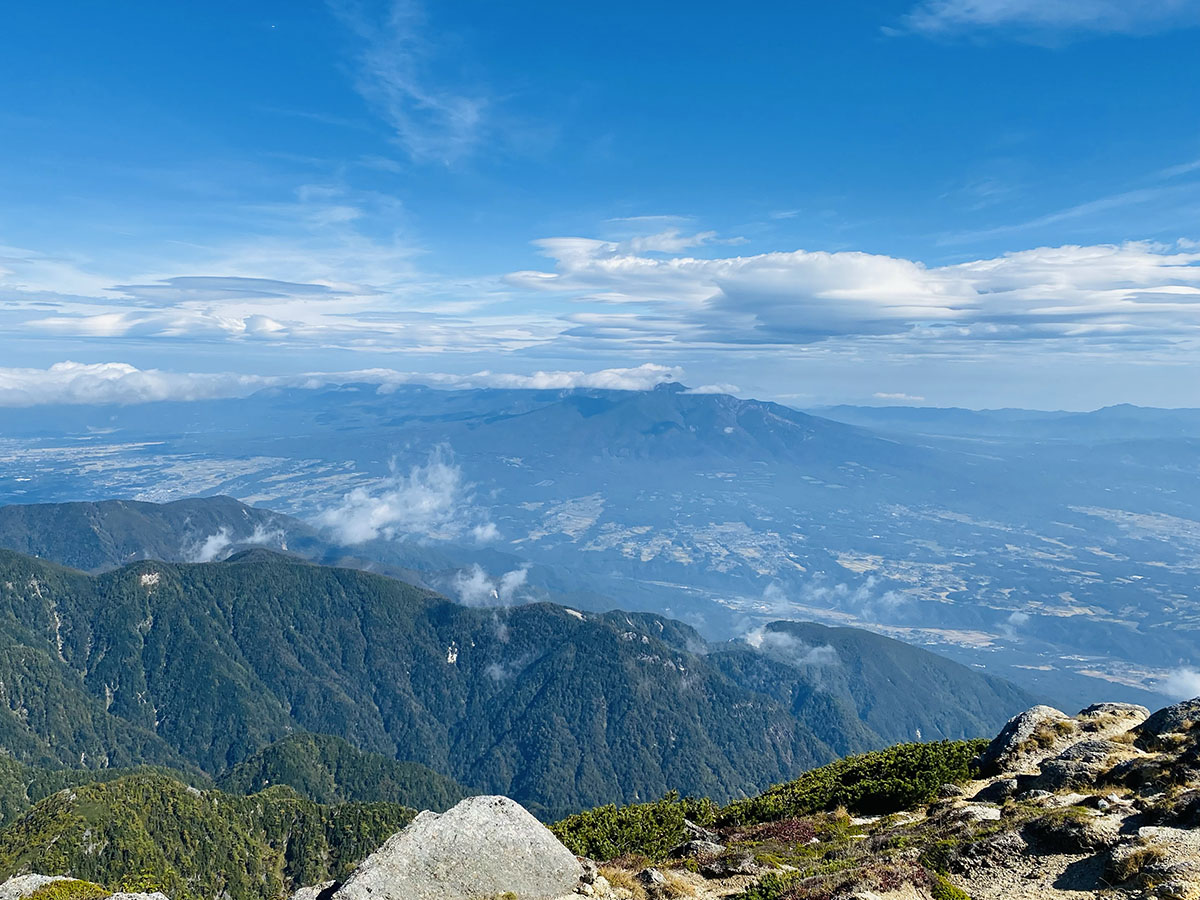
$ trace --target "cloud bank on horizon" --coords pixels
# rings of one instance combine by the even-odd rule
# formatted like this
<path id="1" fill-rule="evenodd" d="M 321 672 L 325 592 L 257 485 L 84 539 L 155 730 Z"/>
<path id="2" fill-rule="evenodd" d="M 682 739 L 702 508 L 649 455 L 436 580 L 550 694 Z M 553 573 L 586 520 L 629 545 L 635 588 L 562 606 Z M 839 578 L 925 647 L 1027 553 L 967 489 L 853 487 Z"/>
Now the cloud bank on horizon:
<path id="1" fill-rule="evenodd" d="M 44 368 L 0 368 L 0 407 L 18 408 L 48 405 L 127 405 L 158 402 L 184 402 L 212 399 L 243 397 L 268 388 L 318 389 L 324 386 L 357 383 L 375 385 L 383 395 L 404 385 L 422 385 L 446 389 L 496 388 L 535 390 L 569 390 L 583 388 L 630 391 L 651 389 L 659 384 L 680 380 L 684 375 L 680 368 L 646 364 L 635 367 L 593 371 L 538 371 L 531 374 L 513 374 L 482 371 L 466 374 L 430 372 L 405 372 L 381 368 L 335 372 L 313 372 L 290 375 L 265 376 L 230 373 L 190 373 L 138 368 L 127 363 L 86 364 L 67 361 Z M 737 392 L 735 385 L 697 387 L 696 392 Z"/>

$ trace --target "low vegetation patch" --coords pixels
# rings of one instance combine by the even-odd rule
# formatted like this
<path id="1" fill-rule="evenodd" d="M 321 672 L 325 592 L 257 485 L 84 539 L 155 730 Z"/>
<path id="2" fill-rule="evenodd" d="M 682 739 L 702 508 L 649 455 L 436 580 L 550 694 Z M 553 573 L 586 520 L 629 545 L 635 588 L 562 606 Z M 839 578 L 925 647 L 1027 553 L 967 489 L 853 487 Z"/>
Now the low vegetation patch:
<path id="1" fill-rule="evenodd" d="M 550 826 L 556 837 L 576 855 L 602 860 L 609 860 L 629 854 L 640 854 L 651 860 L 663 859 L 670 849 L 689 838 L 684 823 L 685 818 L 702 826 L 714 823 L 717 807 L 710 801 L 681 798 L 674 792 L 655 802 L 618 807 L 612 804 L 574 815 Z"/>
<path id="2" fill-rule="evenodd" d="M 111 896 L 110 892 L 98 884 L 88 881 L 73 879 L 68 879 L 48 883 L 39 888 L 27 897 L 26 900 L 103 900 Z"/>
<path id="3" fill-rule="evenodd" d="M 914 807 L 932 800 L 941 784 L 969 781 L 971 761 L 987 745 L 985 740 L 901 744 L 884 750 L 850 757 L 810 771 L 793 781 L 774 787 L 758 797 L 735 802 L 721 810 L 717 817 L 719 824 L 750 824 L 799 817 L 841 806 L 859 814 L 881 814 Z"/>

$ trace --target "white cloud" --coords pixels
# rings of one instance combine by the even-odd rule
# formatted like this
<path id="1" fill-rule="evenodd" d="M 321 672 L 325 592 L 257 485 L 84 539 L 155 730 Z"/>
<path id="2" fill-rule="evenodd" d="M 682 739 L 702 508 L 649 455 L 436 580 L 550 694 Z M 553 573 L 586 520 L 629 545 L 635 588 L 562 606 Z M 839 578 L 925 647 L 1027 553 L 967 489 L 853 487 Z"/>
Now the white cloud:
<path id="1" fill-rule="evenodd" d="M 1200 697 L 1200 670 L 1190 667 L 1180 667 L 1168 673 L 1158 684 L 1158 692 L 1175 699 L 1190 699 Z"/>
<path id="2" fill-rule="evenodd" d="M 527 568 L 520 568 L 507 572 L 496 578 L 492 577 L 476 564 L 470 568 L 456 572 L 451 582 L 454 595 L 463 604 L 473 606 L 509 606 L 518 601 L 523 594 L 528 572 Z"/>
<path id="3" fill-rule="evenodd" d="M 707 384 L 688 389 L 685 393 L 690 394 L 702 395 L 707 394 L 727 394 L 734 395 L 739 393 L 740 389 L 736 385 L 724 383 L 718 383 L 716 384 Z"/>
<path id="4" fill-rule="evenodd" d="M 646 390 L 664 382 L 681 380 L 683 373 L 679 368 L 648 364 L 631 368 L 606 369 L 593 372 L 537 372 L 527 375 L 485 371 L 468 374 L 402 372 L 386 368 L 328 373 L 304 373 L 282 376 L 261 376 L 230 373 L 179 373 L 153 369 L 140 369 L 125 363 L 87 364 L 67 361 L 45 368 L 0 368 L 0 407 L 25 407 L 49 404 L 133 404 L 158 401 L 185 401 L 244 396 L 268 387 L 318 388 L 325 385 L 358 382 L 378 385 L 381 392 L 393 391 L 403 385 L 416 384 L 451 389 L 492 387 L 517 389 L 564 390 L 583 388 L 618 390 Z M 476 535 L 479 540 L 491 539 L 485 530 Z"/>
<path id="5" fill-rule="evenodd" d="M 500 536 L 498 528 L 494 522 L 488 521 L 472 528 L 470 533 L 472 538 L 478 543 L 489 543 L 498 540 Z"/>
<path id="6" fill-rule="evenodd" d="M 793 618 L 799 609 L 810 607 L 848 611 L 869 623 L 890 621 L 911 603 L 910 596 L 894 590 L 880 591 L 880 580 L 874 576 L 868 576 L 856 585 L 840 582 L 830 583 L 822 574 L 786 589 L 776 582 L 769 583 L 763 592 L 760 608 L 764 613 L 782 618 Z"/>
<path id="7" fill-rule="evenodd" d="M 904 336 L 927 343 L 979 340 L 1000 341 L 1046 338 L 1107 343 L 1133 337 L 1200 338 L 1200 254 L 1186 241 L 1174 247 L 1138 242 L 1115 245 L 1044 247 L 953 265 L 930 267 L 918 261 L 861 252 L 780 252 L 733 258 L 649 257 L 608 242 L 577 238 L 557 238 L 537 242 L 556 261 L 554 272 L 513 272 L 509 283 L 530 291 L 567 293 L 598 308 L 570 315 L 572 337 L 650 346 L 704 345 L 793 346 L 846 337 Z"/>
<path id="8" fill-rule="evenodd" d="M 224 558 L 228 551 L 234 545 L 228 527 L 221 527 L 218 531 L 206 537 L 199 542 L 185 554 L 188 562 L 205 563 Z"/>
<path id="9" fill-rule="evenodd" d="M 48 404 L 124 404 L 171 400 L 189 401 L 217 397 L 242 396 L 277 383 L 277 379 L 259 376 L 233 374 L 175 373 L 158 370 L 142 370 L 124 363 L 87 364 L 65 361 L 45 369 L 23 368 L 0 368 L 0 407 L 21 407 Z"/>
<path id="10" fill-rule="evenodd" d="M 680 380 L 683 376 L 683 369 L 647 363 L 636 367 L 606 369 L 593 372 L 573 371 L 538 371 L 528 375 L 503 374 L 484 371 L 468 375 L 450 375 L 411 373 L 394 373 L 382 376 L 381 384 L 425 383 L 451 387 L 487 387 L 540 390 L 565 390 L 585 388 L 607 390 L 648 390 L 662 383 Z"/>
<path id="11" fill-rule="evenodd" d="M 197 540 L 182 549 L 182 557 L 189 562 L 204 563 L 225 559 L 236 546 L 264 546 L 276 549 L 286 549 L 286 534 L 282 528 L 269 526 L 258 522 L 250 534 L 243 537 L 236 537 L 228 526 L 222 526 L 215 532 Z"/>
<path id="12" fill-rule="evenodd" d="M 1050 32 L 1118 33 L 1139 34 L 1200 23 L 1200 3 L 1195 0 L 1033 0 L 925 0 L 912 9 L 903 19 L 906 30 L 932 35 L 943 35 L 983 29 L 1006 29 L 1035 35 Z"/>
<path id="13" fill-rule="evenodd" d="M 913 395 L 901 392 L 877 392 L 873 394 L 874 399 L 882 400 L 892 402 L 925 402 L 925 396 Z"/>
<path id="14" fill-rule="evenodd" d="M 818 666 L 836 665 L 840 663 L 840 659 L 835 649 L 828 644 L 818 645 L 809 645 L 787 632 L 774 630 L 761 626 L 742 637 L 751 646 L 772 657 L 793 665 Z"/>
<path id="15" fill-rule="evenodd" d="M 353 545 L 380 538 L 397 539 L 412 537 L 448 540 L 469 532 L 478 525 L 481 512 L 472 505 L 469 487 L 448 448 L 439 447 L 431 451 L 425 465 L 413 465 L 407 473 L 397 472 L 370 488 L 358 487 L 346 494 L 338 505 L 322 512 L 315 521 L 330 531 L 342 543 Z"/>
<path id="16" fill-rule="evenodd" d="M 454 86 L 445 65 L 447 54 L 443 54 L 427 25 L 423 9 L 413 0 L 393 0 L 385 5 L 385 15 L 373 17 L 364 5 L 343 0 L 332 0 L 330 5 L 361 42 L 359 92 L 377 108 L 393 129 L 400 145 L 415 160 L 450 164 L 471 153 L 488 131 L 490 101 L 483 90 Z"/>

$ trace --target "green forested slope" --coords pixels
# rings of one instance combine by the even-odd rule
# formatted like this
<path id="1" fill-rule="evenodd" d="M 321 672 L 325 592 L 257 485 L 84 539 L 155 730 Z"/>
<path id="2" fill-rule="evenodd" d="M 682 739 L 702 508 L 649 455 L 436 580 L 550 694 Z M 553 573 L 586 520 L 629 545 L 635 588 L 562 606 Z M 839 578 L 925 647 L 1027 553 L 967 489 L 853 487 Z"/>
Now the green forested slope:
<path id="1" fill-rule="evenodd" d="M 467 792 L 451 779 L 419 763 L 401 762 L 379 754 L 364 752 L 335 736 L 304 733 L 290 736 L 259 751 L 220 777 L 216 783 L 226 792 L 249 795 L 275 785 L 287 785 L 307 799 L 324 804 L 351 802 L 392 802 L 419 809 L 446 810 L 465 797 Z"/>
<path id="2" fill-rule="evenodd" d="M 311 539 L 313 531 L 299 520 L 270 511 L 249 507 L 229 497 L 189 498 L 164 504 L 126 500 L 0 506 L 0 547 L 86 571 L 111 569 L 140 559 L 187 560 L 199 558 L 206 539 L 219 534 L 230 546 L 257 535 L 257 544 L 268 540 L 278 547 L 285 535 L 301 541 Z"/>
<path id="3" fill-rule="evenodd" d="M 779 621 L 764 627 L 759 652 L 744 645 L 725 645 L 708 657 L 720 670 L 744 686 L 775 697 L 799 717 L 814 724 L 820 734 L 840 734 L 845 740 L 832 742 L 840 756 L 880 745 L 909 741 L 970 738 L 992 733 L 999 723 L 997 712 L 1027 708 L 1033 698 L 1011 683 L 969 669 L 949 659 L 885 636 L 855 628 L 831 627 L 809 622 Z"/>
<path id="4" fill-rule="evenodd" d="M 144 774 L 63 790 L 46 798 L 0 832 L 0 878 L 24 872 L 70 875 L 116 888 L 127 878 L 143 878 L 165 890 L 175 900 L 198 900 L 229 895 L 234 900 L 276 900 L 299 887 L 345 876 L 355 864 L 411 819 L 412 811 L 393 804 L 345 804 L 331 808 L 310 802 L 282 786 L 245 798 L 210 790 L 201 791 L 162 775 Z"/>
<path id="5" fill-rule="evenodd" d="M 92 577 L 0 550 L 0 648 L 20 662 L 30 689 L 10 689 L 0 712 L 4 743 L 19 760 L 96 767 L 152 762 L 179 767 L 190 763 L 215 776 L 297 731 L 333 734 L 368 752 L 418 762 L 481 791 L 504 793 L 547 815 L 605 802 L 645 800 L 674 789 L 726 799 L 744 796 L 836 755 L 886 744 L 881 731 L 858 720 L 861 700 L 900 678 L 884 661 L 862 669 L 844 686 L 767 656 L 767 678 L 754 660 L 734 666 L 735 652 L 700 655 L 686 649 L 701 642 L 688 627 L 654 616 L 617 613 L 585 615 L 544 603 L 502 610 L 463 607 L 401 582 L 357 571 L 314 566 L 258 549 L 212 564 L 139 563 Z M 955 712 L 902 690 L 887 697 L 894 709 L 865 710 L 880 727 L 891 715 L 899 731 Z M 979 675 L 947 662 L 943 674 L 960 680 L 966 697 L 981 690 Z M 982 731 L 991 730 L 1027 701 L 999 702 Z"/>

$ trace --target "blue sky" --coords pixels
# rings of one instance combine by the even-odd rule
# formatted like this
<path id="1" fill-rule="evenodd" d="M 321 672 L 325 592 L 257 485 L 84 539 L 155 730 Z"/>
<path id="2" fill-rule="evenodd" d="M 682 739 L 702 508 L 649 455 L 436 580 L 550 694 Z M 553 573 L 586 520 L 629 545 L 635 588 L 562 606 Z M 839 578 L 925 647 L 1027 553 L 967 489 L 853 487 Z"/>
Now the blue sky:
<path id="1" fill-rule="evenodd" d="M 385 369 L 365 377 L 453 384 L 645 384 L 671 377 L 803 405 L 849 401 L 1088 408 L 1114 402 L 1200 406 L 1200 0 L 907 0 L 826 4 L 382 2 L 24 4 L 7 11 L 0 68 L 0 402 L 210 395 L 311 374 Z"/>

